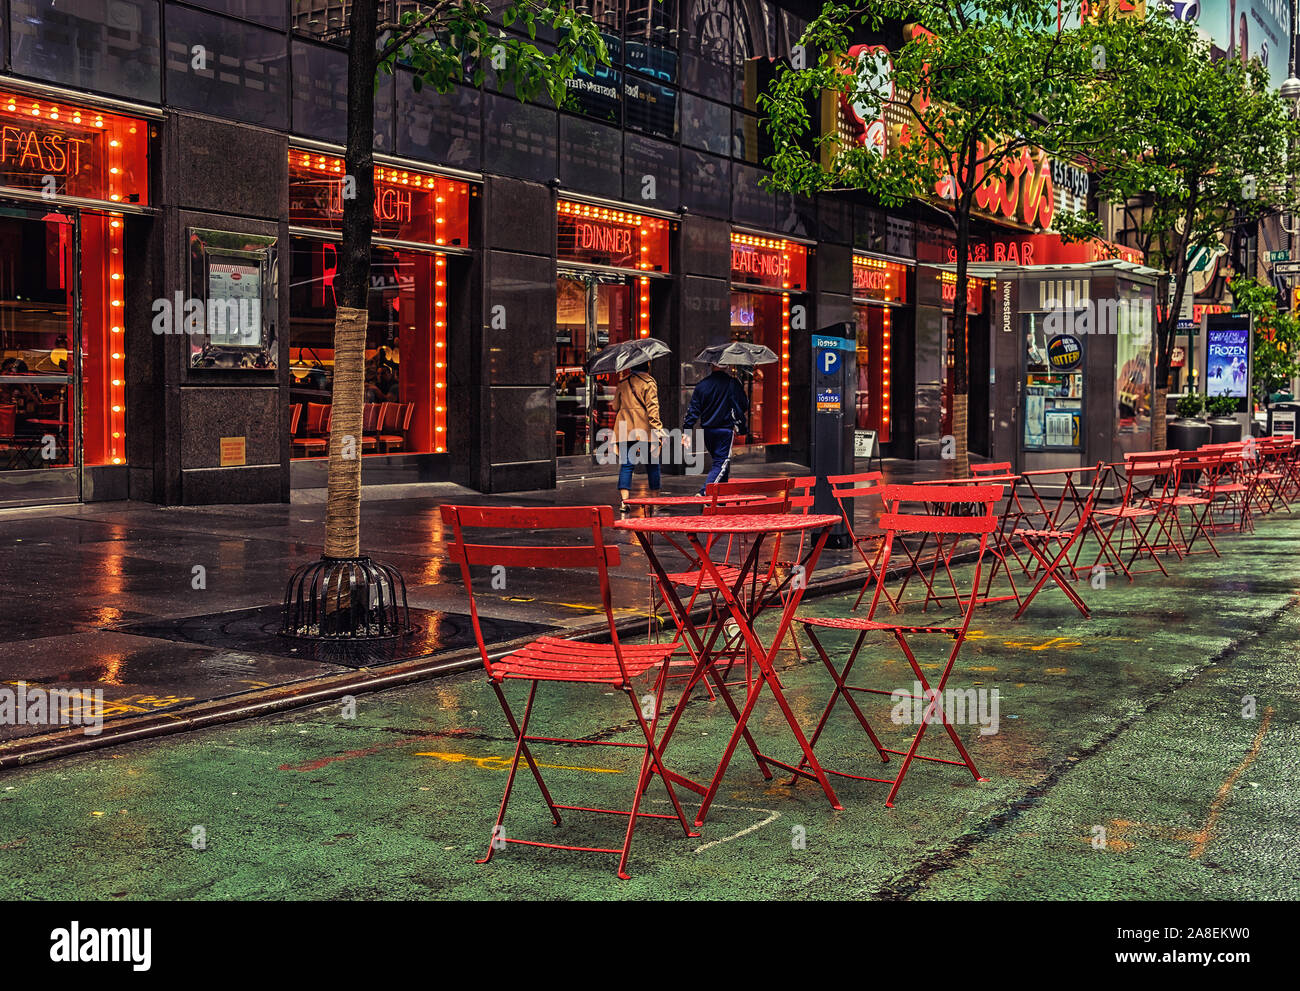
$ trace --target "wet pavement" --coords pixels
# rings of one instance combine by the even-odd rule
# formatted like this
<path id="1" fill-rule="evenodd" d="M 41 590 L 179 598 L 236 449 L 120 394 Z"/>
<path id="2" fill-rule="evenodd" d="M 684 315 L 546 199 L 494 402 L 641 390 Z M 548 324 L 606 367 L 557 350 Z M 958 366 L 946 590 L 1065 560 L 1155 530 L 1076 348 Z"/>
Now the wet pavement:
<path id="1" fill-rule="evenodd" d="M 765 781 L 742 748 L 698 839 L 687 839 L 673 822 L 647 820 L 638 827 L 627 882 L 614 878 L 615 857 L 511 846 L 481 867 L 512 750 L 509 728 L 480 670 L 357 697 L 354 713 L 338 702 L 142 743 L 124 744 L 0 775 L 0 844 L 6 866 L 0 888 L 4 898 L 454 898 L 1217 899 L 1300 898 L 1300 519 L 1273 516 L 1248 535 L 1221 537 L 1222 559 L 1200 555 L 1170 566 L 1171 574 L 1083 589 L 1094 616 L 1085 622 L 1059 592 L 1044 592 L 1019 623 L 1006 603 L 978 609 L 949 687 L 998 692 L 996 733 L 965 723 L 958 732 L 987 781 L 976 783 L 962 766 L 915 765 L 889 810 L 881 783 L 835 781 L 844 810 L 833 811 L 815 784 Z M 537 745 L 537 758 L 559 802 L 615 807 L 630 798 L 635 753 L 622 749 Z M 636 731 L 624 697 L 583 686 L 547 685 L 538 694 L 533 733 L 631 743 Z M 522 773 L 506 825 L 510 837 L 595 846 L 617 846 L 623 830 L 615 819 L 572 813 L 554 828 L 530 776 Z M 708 776 L 733 725 L 723 704 L 696 693 L 667 754 L 669 766 L 694 777 Z M 813 726 L 831 689 L 830 677 L 803 641 L 802 657 L 787 646 L 779 660 L 781 683 L 802 726 Z M 881 763 L 854 719 L 840 707 L 816 752 L 836 767 L 877 775 Z M 908 691 L 912 672 L 889 642 L 873 642 L 860 662 L 861 684 Z M 789 761 L 794 752 L 770 696 L 762 698 L 750 725 L 767 751 Z M 913 727 L 891 721 L 888 698 L 862 706 L 887 748 L 903 745 Z M 846 615 L 852 593 L 805 598 L 807 615 Z M 948 641 L 917 641 L 923 671 L 936 671 Z M 838 659 L 852 635 L 825 629 L 822 639 Z M 654 812 L 668 807 L 657 785 L 646 798 Z M 539 587 L 530 592 L 552 607 L 562 596 Z M 418 512 L 396 523 L 407 534 L 420 526 Z M 418 591 L 424 605 L 440 587 L 433 582 Z M 511 703 L 523 702 L 522 685 L 509 685 Z M 944 746 L 922 751 L 952 757 Z"/>
<path id="2" fill-rule="evenodd" d="M 290 505 L 164 508 L 126 502 L 0 513 L 0 674 L 0 682 L 57 688 L 83 694 L 102 688 L 109 731 L 143 720 L 163 731 L 211 702 L 288 701 L 304 686 L 334 686 L 338 694 L 380 672 L 403 672 L 419 678 L 477 659 L 457 569 L 447 564 L 439 506 L 445 502 L 508 505 L 609 504 L 617 499 L 613 474 L 598 469 L 594 475 L 563 480 L 557 489 L 489 497 L 448 483 L 368 489 L 363 506 L 363 550 L 402 570 L 418 634 L 393 645 L 343 655 L 277 637 L 278 607 L 293 569 L 319 558 L 324 516 L 323 491 L 297 491 Z M 604 623 L 591 579 L 581 573 L 519 574 L 508 589 L 488 597 L 488 638 L 503 645 L 553 626 L 576 629 Z M 633 538 L 617 534 L 627 553 L 612 579 L 621 618 L 644 616 L 649 600 L 648 566 Z M 37 746 L 49 727 L 0 723 L 0 763 Z M 938 476 L 946 464 L 888 462 L 887 475 L 896 481 Z M 741 463 L 735 477 L 806 473 L 800 465 Z M 858 560 L 852 551 L 827 551 L 822 571 L 826 576 L 854 568 Z M 664 494 L 694 493 L 698 477 L 665 476 Z M 633 484 L 640 495 L 645 480 L 639 475 Z M 868 507 L 859 511 L 869 529 Z"/>

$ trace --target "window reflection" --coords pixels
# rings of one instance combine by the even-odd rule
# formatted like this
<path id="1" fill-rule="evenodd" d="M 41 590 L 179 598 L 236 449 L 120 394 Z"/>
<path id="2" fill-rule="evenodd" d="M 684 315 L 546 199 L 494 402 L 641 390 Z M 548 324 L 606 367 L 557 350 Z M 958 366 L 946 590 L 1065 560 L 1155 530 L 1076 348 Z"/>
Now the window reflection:
<path id="1" fill-rule="evenodd" d="M 66 0 L 12 0 L 10 29 L 13 71 L 63 85 L 154 103 L 160 102 L 159 4 L 154 0 L 117 0 L 112 4 L 77 3 Z"/>
<path id="2" fill-rule="evenodd" d="M 447 359 L 439 348 L 434 321 L 446 318 L 439 311 L 440 290 L 447 277 L 439 256 L 429 252 L 377 247 L 372 252 L 366 347 L 362 454 L 430 453 L 446 443 L 439 434 L 441 397 L 434 396 L 436 384 L 445 377 L 438 365 Z M 292 240 L 290 312 L 290 422 L 293 457 L 322 457 L 327 455 L 333 384 L 333 335 L 338 286 L 339 248 L 335 243 L 300 236 Z"/>

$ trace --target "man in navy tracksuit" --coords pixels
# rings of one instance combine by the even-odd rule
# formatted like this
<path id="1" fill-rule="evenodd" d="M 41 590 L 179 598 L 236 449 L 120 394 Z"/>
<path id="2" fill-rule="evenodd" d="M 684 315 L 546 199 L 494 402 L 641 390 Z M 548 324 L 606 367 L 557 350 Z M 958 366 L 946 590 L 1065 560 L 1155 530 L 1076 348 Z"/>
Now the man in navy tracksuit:
<path id="1" fill-rule="evenodd" d="M 687 444 L 692 430 L 698 425 L 702 429 L 704 442 L 713 461 L 704 486 L 717 481 L 725 482 L 729 476 L 731 451 L 735 433 L 742 429 L 748 412 L 748 401 L 741 383 L 721 366 L 713 364 L 711 373 L 696 385 L 683 423 Z M 699 494 L 705 494 L 705 488 L 701 487 Z"/>

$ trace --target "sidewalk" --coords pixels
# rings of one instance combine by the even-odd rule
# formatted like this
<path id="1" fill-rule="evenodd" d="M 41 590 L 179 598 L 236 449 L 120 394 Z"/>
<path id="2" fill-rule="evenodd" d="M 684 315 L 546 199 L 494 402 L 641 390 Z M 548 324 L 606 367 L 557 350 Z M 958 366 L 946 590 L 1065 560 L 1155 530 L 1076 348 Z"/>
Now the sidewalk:
<path id="1" fill-rule="evenodd" d="M 1021 622 L 1008 604 L 979 609 L 950 684 L 999 695 L 996 731 L 986 735 L 968 719 L 958 730 L 987 781 L 977 782 L 961 767 L 926 764 L 909 772 L 894 809 L 884 808 L 885 784 L 836 779 L 839 813 L 809 781 L 765 780 L 741 748 L 699 838 L 685 839 L 674 823 L 650 820 L 638 826 L 627 883 L 614 878 L 615 857 L 511 847 L 483 866 L 514 743 L 492 690 L 479 670 L 360 698 L 352 714 L 336 702 L 6 773 L 0 793 L 0 849 L 7 850 L 0 895 L 12 899 L 605 899 L 944 900 L 1293 899 L 1300 895 L 1300 699 L 1295 680 L 1300 611 L 1295 553 L 1300 516 L 1262 520 L 1257 533 L 1221 539 L 1224 557 L 1196 556 L 1157 574 L 1086 591 L 1094 618 L 1083 622 L 1062 595 L 1045 593 Z M 558 802 L 611 808 L 630 797 L 640 755 L 625 749 L 536 744 L 535 753 Z M 547 685 L 536 695 L 534 734 L 633 743 L 637 734 L 622 697 L 589 686 Z M 622 839 L 622 821 L 572 812 L 555 828 L 530 774 L 520 773 L 506 826 L 513 837 L 604 848 Z M 696 778 L 712 773 L 733 723 L 724 704 L 696 693 L 666 754 L 670 766 Z M 805 729 L 813 726 L 831 690 L 831 677 L 805 644 L 802 657 L 787 649 L 777 657 L 782 688 Z M 853 772 L 879 774 L 872 746 L 842 703 L 817 748 L 822 759 Z M 859 666 L 857 684 L 910 691 L 914 676 L 885 636 Z M 766 752 L 790 760 L 795 749 L 768 694 L 749 724 Z M 888 696 L 860 703 L 887 747 L 899 746 L 914 728 L 894 720 Z M 946 640 L 918 641 L 918 662 L 931 675 L 944 663 Z M 829 595 L 805 602 L 806 613 L 841 616 L 853 600 Z M 854 636 L 827 632 L 823 642 L 841 658 Z M 656 784 L 646 796 L 646 810 L 664 812 L 666 795 Z M 952 757 L 937 729 L 922 752 Z M 521 705 L 528 686 L 507 685 L 512 705 Z M 767 615 L 759 632 L 769 636 L 776 617 Z"/>
<path id="2" fill-rule="evenodd" d="M 611 504 L 617 501 L 614 473 L 607 469 L 590 478 L 562 479 L 557 489 L 488 497 L 449 483 L 370 488 L 363 497 L 362 551 L 399 568 L 406 580 L 413 619 L 423 631 L 397 648 L 382 646 L 351 658 L 325 657 L 312 645 L 278 638 L 282 592 L 293 570 L 321 555 L 324 490 L 297 490 L 291 504 L 166 508 L 131 502 L 0 512 L 0 597 L 9 607 L 0 612 L 0 682 L 74 690 L 103 689 L 107 718 L 102 736 L 89 738 L 78 728 L 51 731 L 49 726 L 0 725 L 0 767 L 119 740 L 162 734 L 404 683 L 479 664 L 457 571 L 447 562 L 438 506 L 445 502 L 535 505 Z M 502 649 L 551 627 L 572 632 L 605 628 L 589 580 L 574 573 L 566 582 L 551 573 L 531 581 L 526 575 L 500 594 L 485 631 Z M 635 541 L 619 535 L 627 550 L 612 589 L 620 612 L 638 630 L 648 605 L 648 567 Z M 811 591 L 857 586 L 860 561 L 852 550 L 826 550 Z M 943 476 L 947 463 L 889 461 L 884 470 L 892 482 Z M 735 477 L 807 474 L 803 465 L 748 463 L 737 465 Z M 699 477 L 665 476 L 664 492 L 681 495 L 698 489 Z"/>

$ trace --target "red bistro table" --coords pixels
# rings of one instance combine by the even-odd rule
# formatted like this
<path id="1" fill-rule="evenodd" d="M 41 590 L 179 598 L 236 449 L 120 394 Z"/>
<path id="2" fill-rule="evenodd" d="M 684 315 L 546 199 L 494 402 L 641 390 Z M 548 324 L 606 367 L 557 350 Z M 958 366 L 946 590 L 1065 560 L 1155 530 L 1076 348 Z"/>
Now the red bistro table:
<path id="1" fill-rule="evenodd" d="M 616 521 L 614 528 L 634 532 L 654 571 L 666 601 L 680 622 L 695 666 L 659 744 L 662 755 L 697 681 L 710 676 L 737 723 L 711 781 L 707 787 L 666 769 L 673 781 L 704 796 L 694 822 L 702 825 L 740 740 L 744 738 L 766 780 L 771 780 L 770 764 L 818 781 L 833 809 L 842 808 L 826 775 L 817 760 L 782 691 L 772 664 L 785 636 L 832 528 L 841 518 L 830 514 L 766 514 L 762 515 L 655 517 Z M 731 616 L 759 668 L 759 675 L 749 683 L 743 707 L 738 708 L 715 666 L 711 648 L 726 618 L 720 615 L 707 642 L 696 628 L 657 555 L 650 537 L 654 535 L 685 535 L 707 575 L 715 582 Z M 802 563 L 804 580 L 792 586 L 770 648 L 762 645 L 754 628 L 757 617 L 775 597 L 763 594 L 747 596 L 749 610 L 741 593 L 757 566 L 760 548 L 767 537 L 816 530 L 821 531 Z M 746 726 L 764 686 L 769 686 L 803 754 L 804 763 L 797 766 L 778 761 L 760 752 Z M 726 583 L 700 540 L 700 534 L 712 539 L 733 536 L 752 536 L 754 542 L 734 582 Z"/>

